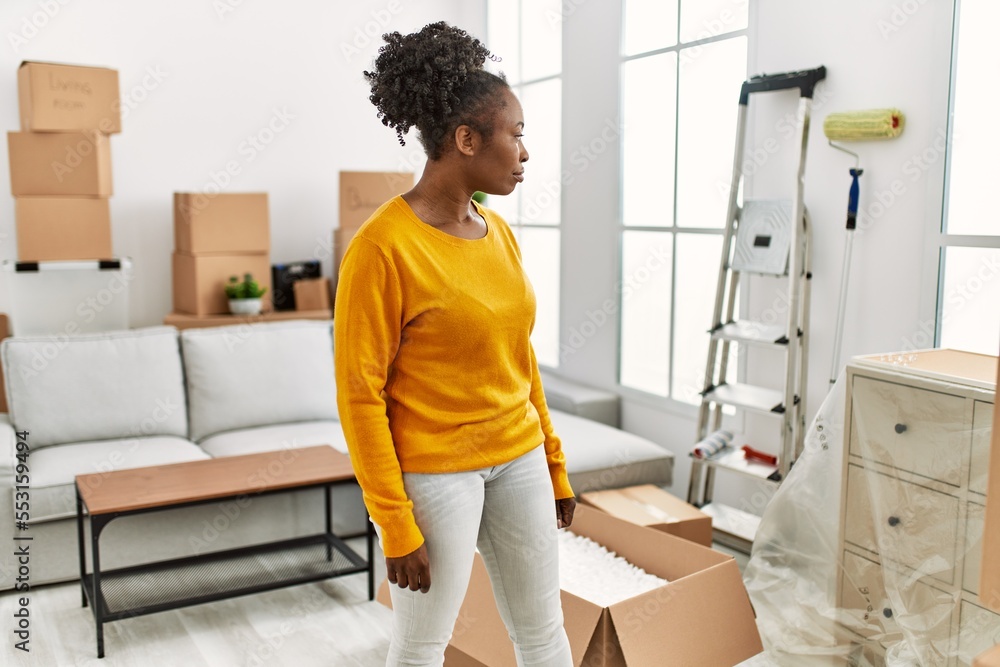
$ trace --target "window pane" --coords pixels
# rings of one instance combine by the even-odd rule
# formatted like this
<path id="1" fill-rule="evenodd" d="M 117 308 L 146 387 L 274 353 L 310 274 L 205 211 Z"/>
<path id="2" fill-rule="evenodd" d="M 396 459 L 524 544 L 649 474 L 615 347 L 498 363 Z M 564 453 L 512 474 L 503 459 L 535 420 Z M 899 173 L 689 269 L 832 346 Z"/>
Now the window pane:
<path id="1" fill-rule="evenodd" d="M 673 224 L 676 85 L 676 53 L 666 53 L 625 62 L 622 67 L 623 113 L 623 165 L 622 170 L 623 224 L 630 226 L 669 226 Z"/>
<path id="2" fill-rule="evenodd" d="M 536 319 L 532 337 L 532 341 L 539 364 L 554 367 L 559 366 L 559 314 L 560 234 L 559 229 L 519 228 L 519 240 L 524 266 L 535 291 L 537 304 Z"/>
<path id="3" fill-rule="evenodd" d="M 506 196 L 490 195 L 486 196 L 485 206 L 498 212 L 510 226 L 514 226 L 519 223 L 517 212 L 518 203 L 520 198 L 520 185 L 511 194 Z"/>
<path id="4" fill-rule="evenodd" d="M 560 74 L 562 59 L 562 0 L 521 0 L 521 34 L 522 58 L 521 65 L 522 81 L 530 81 L 538 78 Z"/>
<path id="5" fill-rule="evenodd" d="M 670 346 L 671 263 L 672 234 L 665 232 L 624 231 L 622 242 L 620 380 L 622 385 L 664 396 L 668 394 L 668 357 Z M 580 323 L 580 335 L 586 337 L 585 327 L 589 323 Z"/>
<path id="6" fill-rule="evenodd" d="M 524 145 L 530 155 L 525 167 L 525 180 L 521 185 L 520 212 L 522 221 L 537 224 L 559 224 L 561 214 L 561 185 L 560 176 L 561 154 L 561 82 L 557 79 L 521 87 L 520 96 L 524 111 L 525 129 Z"/>
<path id="7" fill-rule="evenodd" d="M 677 225 L 683 227 L 723 228 L 725 224 L 735 142 L 737 111 L 740 87 L 746 76 L 746 60 L 747 44 L 745 36 L 685 49 L 680 52 L 678 163 L 684 167 L 677 175 Z"/>
<path id="8" fill-rule="evenodd" d="M 709 340 L 708 330 L 711 325 L 718 275 L 722 237 L 714 234 L 678 234 L 676 238 L 677 247 L 676 264 L 675 323 L 673 337 L 673 357 L 674 361 L 671 394 L 674 399 L 692 404 L 700 404 L 700 392 L 704 389 L 705 371 Z M 732 368 L 730 377 L 735 377 L 735 367 Z"/>
<path id="9" fill-rule="evenodd" d="M 520 60 L 519 56 L 520 32 L 520 22 L 519 3 L 511 3 L 500 0 L 492 0 L 487 3 L 487 20 L 488 36 L 486 45 L 493 54 L 501 58 L 500 62 L 486 61 L 489 71 L 501 71 L 505 73 L 509 82 L 513 84 L 520 81 Z"/>
<path id="10" fill-rule="evenodd" d="M 993 29 L 1000 20 L 1000 2 L 962 2 L 959 17 L 958 45 L 954 75 L 953 141 L 951 145 L 947 229 L 948 234 L 997 235 L 1000 231 L 991 197 L 995 189 L 994 183 L 996 171 L 989 166 L 995 163 L 996 149 L 1000 142 L 1000 133 L 995 122 L 990 81 L 995 79 L 996 50 Z"/>
<path id="11" fill-rule="evenodd" d="M 684 43 L 700 40 L 748 28 L 748 0 L 681 0 L 680 41 Z"/>
<path id="12" fill-rule="evenodd" d="M 1000 249 L 959 247 L 950 247 L 945 250 L 945 264 L 941 314 L 941 347 L 960 349 L 985 354 L 996 355 L 1000 349 Z"/>
<path id="13" fill-rule="evenodd" d="M 677 0 L 624 0 L 624 35 L 623 50 L 626 56 L 675 45 L 677 41 Z"/>

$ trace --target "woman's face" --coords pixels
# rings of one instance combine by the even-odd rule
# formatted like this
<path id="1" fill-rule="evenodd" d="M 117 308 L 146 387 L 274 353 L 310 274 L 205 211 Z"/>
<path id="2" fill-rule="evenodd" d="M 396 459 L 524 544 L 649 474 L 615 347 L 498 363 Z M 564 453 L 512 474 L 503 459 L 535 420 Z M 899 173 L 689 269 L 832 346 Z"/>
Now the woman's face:
<path id="1" fill-rule="evenodd" d="M 493 134 L 480 148 L 477 163 L 479 167 L 477 177 L 483 182 L 475 188 L 488 194 L 501 195 L 508 195 L 515 189 L 516 185 L 524 180 L 524 164 L 529 157 L 522 141 L 524 123 L 522 107 L 512 91 L 505 89 L 502 93 L 504 101 L 503 107 L 496 114 Z"/>

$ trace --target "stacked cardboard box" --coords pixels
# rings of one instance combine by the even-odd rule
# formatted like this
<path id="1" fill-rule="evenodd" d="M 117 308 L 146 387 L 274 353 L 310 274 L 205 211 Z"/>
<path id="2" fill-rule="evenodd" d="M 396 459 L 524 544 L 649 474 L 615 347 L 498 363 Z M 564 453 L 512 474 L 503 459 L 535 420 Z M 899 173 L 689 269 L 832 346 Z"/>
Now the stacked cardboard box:
<path id="1" fill-rule="evenodd" d="M 414 186 L 414 174 L 409 172 L 376 172 L 342 171 L 340 175 L 339 204 L 339 226 L 334 230 L 333 237 L 334 263 L 334 277 L 338 274 L 340 265 L 349 242 L 360 227 L 380 206 L 393 197 L 407 191 Z"/>
<path id="2" fill-rule="evenodd" d="M 173 255 L 173 303 L 175 312 L 201 316 L 229 313 L 224 287 L 232 275 L 241 278 L 248 272 L 262 286 L 267 288 L 263 300 L 264 311 L 271 311 L 270 231 L 267 193 L 225 193 L 211 194 L 174 192 L 174 215 L 175 249 Z"/>
<path id="3" fill-rule="evenodd" d="M 18 88 L 21 131 L 8 133 L 11 189 L 16 200 L 15 215 L 19 261 L 38 261 L 84 259 L 107 259 L 113 256 L 108 198 L 112 195 L 109 135 L 121 132 L 118 72 L 112 69 L 26 61 L 18 69 Z"/>

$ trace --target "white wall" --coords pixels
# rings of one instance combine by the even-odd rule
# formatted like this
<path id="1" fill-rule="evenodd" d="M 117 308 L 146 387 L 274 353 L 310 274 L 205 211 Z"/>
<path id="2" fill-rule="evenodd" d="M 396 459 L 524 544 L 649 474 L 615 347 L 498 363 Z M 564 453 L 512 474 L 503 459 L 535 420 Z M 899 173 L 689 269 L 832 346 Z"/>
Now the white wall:
<path id="1" fill-rule="evenodd" d="M 226 164 L 234 160 L 240 172 L 223 186 L 226 191 L 268 191 L 270 200 L 273 263 L 321 257 L 324 275 L 331 275 L 330 242 L 338 216 L 338 171 L 343 170 L 421 170 L 424 156 L 416 139 L 401 149 L 393 132 L 378 121 L 361 71 L 370 65 L 385 31 L 414 31 L 430 21 L 445 20 L 482 37 L 486 29 L 483 3 L 454 0 L 361 0 L 354 2 L 315 0 L 173 0 L 169 2 L 137 2 L 125 0 L 5 0 L 0 6 L 0 90 L 6 91 L 0 109 L 0 127 L 15 131 L 19 127 L 15 73 L 20 60 L 29 59 L 108 66 L 118 70 L 126 112 L 121 134 L 111 136 L 114 195 L 111 200 L 113 247 L 116 255 L 133 257 L 135 272 L 131 295 L 131 326 L 157 325 L 171 309 L 170 254 L 173 248 L 172 191 L 202 191 L 216 179 L 225 181 Z M 0 259 L 16 259 L 12 197 L 0 197 Z M 257 152 L 246 139 L 279 127 L 271 142 Z M 0 159 L 0 183 L 9 183 L 8 162 Z M 0 311 L 6 310 L 7 294 L 0 291 Z"/>
<path id="2" fill-rule="evenodd" d="M 8 0 L 0 5 L 4 42 L 0 47 L 0 89 L 8 91 L 0 116 L 4 128 L 17 129 L 15 66 L 22 58 L 98 64 L 119 69 L 123 96 L 135 102 L 124 121 L 124 132 L 112 138 L 115 195 L 112 199 L 114 251 L 134 258 L 132 326 L 157 324 L 170 309 L 171 192 L 202 189 L 232 159 L 242 167 L 228 188 L 270 192 L 273 262 L 323 257 L 324 275 L 330 275 L 329 242 L 338 214 L 338 170 L 420 168 L 423 157 L 415 140 L 401 150 L 392 132 L 377 121 L 361 74 L 379 44 L 363 32 L 408 31 L 440 18 L 485 35 L 484 3 L 453 0 L 370 0 L 355 2 L 233 0 L 144 3 L 126 1 Z M 943 171 L 939 135 L 946 125 L 952 3 L 947 0 L 846 0 L 836 4 L 782 0 L 751 0 L 750 71 L 767 73 L 827 65 L 829 78 L 817 91 L 806 176 L 806 203 L 814 219 L 814 273 L 808 414 L 813 415 L 827 390 L 839 285 L 850 158 L 827 147 L 820 124 L 828 112 L 898 105 L 907 115 L 906 132 L 894 142 L 857 144 L 862 156 L 862 210 L 876 212 L 896 184 L 894 200 L 857 236 L 843 357 L 925 345 L 933 321 L 935 262 L 926 242 L 939 217 Z M 616 390 L 618 331 L 612 316 L 579 346 L 570 336 L 599 315 L 607 299 L 617 300 L 619 181 L 618 43 L 621 4 L 614 0 L 563 2 L 564 86 L 563 166 L 571 178 L 564 178 L 561 341 L 573 353 L 562 356 L 562 374 Z M 624 427 L 666 446 L 677 455 L 674 492 L 686 494 L 689 450 L 695 433 L 694 412 L 625 392 Z M 754 196 L 769 196 L 785 183 L 794 148 L 784 141 L 749 185 Z M 775 135 L 775 119 L 794 106 L 794 95 L 777 94 L 754 109 L 751 146 Z M 240 144 L 267 126 L 277 108 L 295 117 L 251 163 Z M 0 198 L 0 259 L 14 259 L 13 200 Z M 753 509 L 754 488 L 719 483 L 719 499 Z M 31 22 L 46 24 L 15 49 L 9 35 L 29 35 Z M 753 298 L 765 303 L 772 297 L 760 288 Z M 0 182 L 7 182 L 6 160 L 0 160 Z M 45 7 L 59 7 L 50 18 L 44 18 Z"/>
<path id="3" fill-rule="evenodd" d="M 953 6 L 950 1 L 848 0 L 838 3 L 801 2 L 794 0 L 751 0 L 749 73 L 773 73 L 826 65 L 828 79 L 817 89 L 806 171 L 805 199 L 814 225 L 812 332 L 807 414 L 812 418 L 827 392 L 839 291 L 851 158 L 829 147 L 822 132 L 822 120 L 829 112 L 896 106 L 906 113 L 906 128 L 899 140 L 852 144 L 863 160 L 861 209 L 871 214 L 856 235 L 842 361 L 856 354 L 884 352 L 932 345 L 936 268 L 936 257 L 926 249 L 940 218 L 944 163 L 941 138 L 946 128 Z M 619 148 L 612 146 L 564 189 L 563 343 L 568 345 L 571 328 L 580 325 L 607 298 L 614 298 L 619 264 L 608 248 L 617 248 Z M 564 71 L 566 94 L 574 101 L 564 104 L 564 165 L 575 150 L 599 136 L 602 123 L 618 114 L 616 69 L 604 59 L 617 58 L 618 2 L 573 3 L 564 23 Z M 683 497 L 687 491 L 690 449 L 696 430 L 694 412 L 625 392 L 623 427 L 662 444 L 676 454 L 674 492 Z M 778 140 L 781 149 L 770 155 L 747 187 L 753 197 L 789 196 L 791 166 L 797 150 L 774 125 L 781 115 L 796 109 L 796 93 L 776 93 L 753 100 L 749 146 L 762 146 L 770 136 Z M 579 350 L 564 358 L 561 371 L 570 377 L 616 389 L 617 327 L 604 325 Z M 716 487 L 718 500 L 750 510 L 760 511 L 758 488 L 720 475 Z M 757 285 L 752 297 L 756 305 L 766 305 L 775 299 L 772 286 Z M 751 368 L 752 379 L 763 384 L 776 378 L 767 369 Z M 733 91 L 734 123 L 737 91 Z"/>

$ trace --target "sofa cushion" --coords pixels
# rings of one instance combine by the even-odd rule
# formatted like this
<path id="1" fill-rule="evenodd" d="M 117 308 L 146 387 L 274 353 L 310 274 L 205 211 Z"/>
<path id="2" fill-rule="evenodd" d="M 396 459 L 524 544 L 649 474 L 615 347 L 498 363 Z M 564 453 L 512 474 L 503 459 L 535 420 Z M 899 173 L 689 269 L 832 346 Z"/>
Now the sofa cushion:
<path id="1" fill-rule="evenodd" d="M 197 442 L 215 433 L 264 425 L 304 421 L 337 419 L 333 356 L 332 322 L 328 321 L 291 320 L 278 322 L 184 330 L 180 335 L 188 395 L 190 437 Z"/>
<path id="2" fill-rule="evenodd" d="M 280 424 L 220 433 L 207 437 L 200 442 L 199 446 L 213 458 L 327 444 L 343 453 L 347 453 L 346 441 L 339 421 L 313 421 L 290 424 Z"/>
<path id="3" fill-rule="evenodd" d="M 673 453 L 644 438 L 598 422 L 556 410 L 550 410 L 550 416 L 555 432 L 561 439 L 571 485 L 576 495 L 593 490 L 619 488 L 641 484 L 653 484 L 659 486 L 668 486 L 672 483 Z"/>
<path id="4" fill-rule="evenodd" d="M 111 472 L 117 470 L 206 459 L 211 458 L 196 445 L 185 439 L 172 436 L 153 436 L 77 443 L 44 448 L 31 453 L 31 522 L 41 522 L 74 516 L 76 512 L 74 480 L 76 475 Z"/>
<path id="5" fill-rule="evenodd" d="M 176 329 L 172 327 L 149 327 L 131 330 L 61 336 L 28 336 L 7 338 L 0 345 L 11 422 L 20 430 L 28 430 L 31 447 L 37 448 L 64 443 L 156 435 L 187 436 L 187 418 L 182 371 Z"/>

